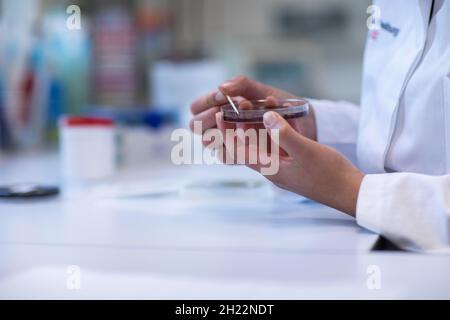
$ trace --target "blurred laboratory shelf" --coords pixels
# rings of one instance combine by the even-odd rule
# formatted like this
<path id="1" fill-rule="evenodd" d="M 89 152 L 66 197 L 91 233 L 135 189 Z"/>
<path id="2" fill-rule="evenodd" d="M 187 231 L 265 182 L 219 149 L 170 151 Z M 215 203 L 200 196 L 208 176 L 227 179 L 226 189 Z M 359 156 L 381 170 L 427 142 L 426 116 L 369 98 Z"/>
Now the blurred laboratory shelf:
<path id="1" fill-rule="evenodd" d="M 139 298 L 169 299 L 174 298 L 275 298 L 450 298 L 450 289 L 447 285 L 450 256 L 427 256 L 409 253 L 371 251 L 379 236 L 357 226 L 354 220 L 337 211 L 307 200 L 273 191 L 269 184 L 260 189 L 231 196 L 225 192 L 216 195 L 210 190 L 202 197 L 194 197 L 195 193 L 183 192 L 183 188 L 192 188 L 192 182 L 223 181 L 265 181 L 258 174 L 244 167 L 216 165 L 209 166 L 201 165 L 177 166 L 159 161 L 137 168 L 122 168 L 115 177 L 103 185 L 90 187 L 81 193 L 63 194 L 59 197 L 32 201 L 0 201 L 0 298 Z M 24 182 L 59 183 L 58 156 L 51 152 L 12 156 L 1 159 L 0 180 L 2 184 Z M 80 267 L 83 286 L 78 290 L 68 290 L 66 283 L 73 265 Z M 373 272 L 379 272 L 382 286 L 375 290 L 368 282 Z"/>

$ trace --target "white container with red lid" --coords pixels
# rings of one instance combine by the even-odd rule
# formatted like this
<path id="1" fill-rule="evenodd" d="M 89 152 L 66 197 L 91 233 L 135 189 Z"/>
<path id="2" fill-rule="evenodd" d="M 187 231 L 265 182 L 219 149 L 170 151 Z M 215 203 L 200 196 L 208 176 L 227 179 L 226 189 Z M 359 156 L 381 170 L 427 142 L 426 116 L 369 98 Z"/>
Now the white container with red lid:
<path id="1" fill-rule="evenodd" d="M 115 129 L 114 122 L 110 119 L 104 118 L 78 117 L 68 116 L 61 119 L 59 124 L 60 130 L 60 140 L 61 166 L 63 179 L 67 182 L 81 182 L 100 179 L 107 178 L 113 175 L 116 169 L 116 156 Z"/>

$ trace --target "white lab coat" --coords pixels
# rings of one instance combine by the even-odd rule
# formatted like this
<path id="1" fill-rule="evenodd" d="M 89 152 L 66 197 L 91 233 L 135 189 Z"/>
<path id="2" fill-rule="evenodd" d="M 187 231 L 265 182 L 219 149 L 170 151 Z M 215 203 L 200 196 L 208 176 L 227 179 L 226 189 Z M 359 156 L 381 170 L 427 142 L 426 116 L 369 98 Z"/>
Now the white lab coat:
<path id="1" fill-rule="evenodd" d="M 450 1 L 435 0 L 432 20 L 429 24 L 432 0 L 385 0 L 374 2 L 381 8 L 381 30 L 368 32 L 364 64 L 363 84 L 360 108 L 346 102 L 334 102 L 322 100 L 311 100 L 316 114 L 319 141 L 330 145 L 356 143 L 358 165 L 367 174 L 363 180 L 358 198 L 356 217 L 359 225 L 381 234 L 403 249 L 425 252 L 450 252 Z"/>

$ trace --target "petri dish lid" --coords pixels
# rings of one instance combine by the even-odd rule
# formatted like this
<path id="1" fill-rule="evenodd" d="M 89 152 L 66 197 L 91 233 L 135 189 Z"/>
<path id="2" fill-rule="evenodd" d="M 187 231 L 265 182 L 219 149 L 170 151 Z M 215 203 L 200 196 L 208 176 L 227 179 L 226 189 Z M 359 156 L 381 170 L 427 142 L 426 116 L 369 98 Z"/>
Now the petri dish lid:
<path id="1" fill-rule="evenodd" d="M 263 99 L 261 100 L 250 100 L 252 106 L 251 108 L 239 109 L 239 114 L 236 113 L 230 104 L 225 105 L 220 108 L 223 113 L 223 118 L 225 122 L 242 123 L 263 123 L 263 114 L 269 111 L 274 111 L 281 115 L 284 119 L 296 119 L 308 115 L 309 109 L 309 104 L 307 100 L 301 99 L 280 99 L 276 105 L 267 105 L 267 101 Z"/>

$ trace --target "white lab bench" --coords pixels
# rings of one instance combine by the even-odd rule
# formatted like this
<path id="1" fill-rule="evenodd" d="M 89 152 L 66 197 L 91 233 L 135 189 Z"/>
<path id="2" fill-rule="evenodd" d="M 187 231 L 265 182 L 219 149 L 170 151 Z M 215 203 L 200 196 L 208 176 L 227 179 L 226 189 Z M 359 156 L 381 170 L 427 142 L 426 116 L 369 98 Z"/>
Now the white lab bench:
<path id="1" fill-rule="evenodd" d="M 354 220 L 332 209 L 308 201 L 271 199 L 262 196 L 244 201 L 230 201 L 218 199 L 194 200 L 175 194 L 159 197 L 113 198 L 100 199 L 86 196 L 60 197 L 35 201 L 0 201 L 0 298 L 65 299 L 100 298 L 161 299 L 260 299 L 348 298 L 450 298 L 450 257 L 421 255 L 401 252 L 383 252 L 371 250 L 379 236 L 357 226 Z M 157 162 L 142 167 L 123 170 L 109 183 L 114 184 L 150 183 L 176 185 L 186 180 L 229 179 L 260 179 L 258 175 L 245 167 L 227 166 L 175 166 Z M 55 154 L 46 152 L 4 157 L 0 159 L 0 184 L 23 182 L 59 183 L 58 160 Z M 72 291 L 66 284 L 72 276 L 70 266 L 79 266 L 81 288 Z M 374 278 L 373 270 L 377 270 L 380 287 L 376 289 L 367 282 Z"/>

